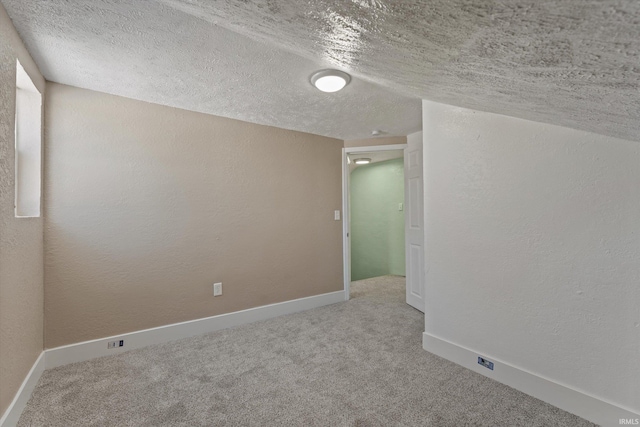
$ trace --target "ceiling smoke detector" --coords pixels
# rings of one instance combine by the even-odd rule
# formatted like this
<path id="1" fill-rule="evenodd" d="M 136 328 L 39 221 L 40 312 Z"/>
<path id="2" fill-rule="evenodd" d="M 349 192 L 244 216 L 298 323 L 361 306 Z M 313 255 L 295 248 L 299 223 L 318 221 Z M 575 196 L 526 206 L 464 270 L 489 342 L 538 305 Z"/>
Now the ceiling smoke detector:
<path id="1" fill-rule="evenodd" d="M 371 132 L 372 136 L 380 136 L 386 134 L 386 132 L 382 130 L 376 129 Z"/>
<path id="2" fill-rule="evenodd" d="M 330 93 L 339 91 L 345 87 L 350 82 L 351 78 L 349 74 L 338 70 L 326 69 L 317 72 L 311 75 L 310 80 L 311 84 L 321 91 Z"/>

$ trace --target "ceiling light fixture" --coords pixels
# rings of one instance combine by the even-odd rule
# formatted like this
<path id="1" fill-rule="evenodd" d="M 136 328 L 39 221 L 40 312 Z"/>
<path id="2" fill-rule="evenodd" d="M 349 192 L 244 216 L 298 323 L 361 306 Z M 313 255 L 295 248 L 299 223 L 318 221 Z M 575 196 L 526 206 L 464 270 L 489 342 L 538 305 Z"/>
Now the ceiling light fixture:
<path id="1" fill-rule="evenodd" d="M 368 164 L 372 161 L 371 160 L 370 158 L 358 158 L 360 159 L 355 159 L 354 162 L 356 164 Z"/>
<path id="2" fill-rule="evenodd" d="M 336 92 L 344 88 L 350 82 L 351 78 L 349 74 L 338 70 L 326 69 L 317 72 L 311 75 L 310 82 L 318 89 L 324 92 Z"/>

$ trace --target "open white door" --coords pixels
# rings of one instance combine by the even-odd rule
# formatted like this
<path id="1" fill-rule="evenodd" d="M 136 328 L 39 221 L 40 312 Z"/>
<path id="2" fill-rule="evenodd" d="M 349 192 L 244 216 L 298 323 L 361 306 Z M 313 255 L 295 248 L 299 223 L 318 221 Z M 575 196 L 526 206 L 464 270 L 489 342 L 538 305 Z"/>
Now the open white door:
<path id="1" fill-rule="evenodd" d="M 404 153 L 405 175 L 405 235 L 406 281 L 406 302 L 423 313 L 425 309 L 424 290 L 424 243 L 423 188 L 423 148 L 422 131 L 407 136 L 408 145 Z"/>

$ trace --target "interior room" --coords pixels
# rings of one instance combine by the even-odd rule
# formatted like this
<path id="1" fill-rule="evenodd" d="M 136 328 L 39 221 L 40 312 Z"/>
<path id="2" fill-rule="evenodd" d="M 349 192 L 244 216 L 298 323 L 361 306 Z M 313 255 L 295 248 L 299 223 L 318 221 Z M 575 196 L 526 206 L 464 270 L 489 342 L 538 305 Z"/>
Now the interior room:
<path id="1" fill-rule="evenodd" d="M 347 201 L 349 202 L 346 229 L 350 251 L 349 264 L 349 296 L 369 295 L 375 290 L 380 297 L 395 298 L 394 290 L 406 293 L 405 226 L 404 200 L 405 196 L 404 150 L 397 149 L 371 152 L 362 151 L 346 154 L 349 172 Z"/>
<path id="2" fill-rule="evenodd" d="M 633 1 L 430 1 L 156 0 L 0 0 L 0 426 L 209 426 L 213 425 L 318 426 L 615 426 L 640 424 L 640 102 L 640 3 Z"/>
<path id="3" fill-rule="evenodd" d="M 405 276 L 405 242 L 404 197 L 404 162 L 402 150 L 392 150 L 366 153 L 349 154 L 350 174 L 350 206 L 351 280 L 355 281 L 387 275 Z"/>

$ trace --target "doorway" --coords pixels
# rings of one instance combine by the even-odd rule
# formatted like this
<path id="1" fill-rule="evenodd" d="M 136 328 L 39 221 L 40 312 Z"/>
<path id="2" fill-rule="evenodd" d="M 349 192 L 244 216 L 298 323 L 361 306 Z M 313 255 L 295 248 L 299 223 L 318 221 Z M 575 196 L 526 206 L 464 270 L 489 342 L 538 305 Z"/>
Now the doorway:
<path id="1" fill-rule="evenodd" d="M 350 169 L 350 207 L 351 282 L 382 276 L 405 276 L 405 233 L 404 210 L 404 151 L 402 149 L 367 153 L 355 153 L 347 155 Z M 358 162 L 369 162 L 364 164 Z"/>
<path id="2" fill-rule="evenodd" d="M 424 313 L 424 260 L 422 174 L 422 131 L 408 136 L 407 144 L 343 148 L 343 250 L 345 299 L 350 299 L 350 281 L 388 274 L 406 276 L 406 302 Z M 354 191 L 360 191 L 368 178 L 380 188 L 369 189 L 365 195 L 352 193 L 352 180 L 356 187 Z M 403 175 L 395 178 L 380 176 L 385 169 Z M 371 159 L 368 164 L 361 166 L 355 164 L 356 159 Z M 403 187 L 402 194 L 398 195 L 398 187 Z"/>

